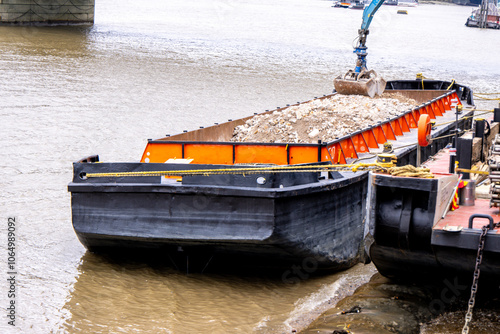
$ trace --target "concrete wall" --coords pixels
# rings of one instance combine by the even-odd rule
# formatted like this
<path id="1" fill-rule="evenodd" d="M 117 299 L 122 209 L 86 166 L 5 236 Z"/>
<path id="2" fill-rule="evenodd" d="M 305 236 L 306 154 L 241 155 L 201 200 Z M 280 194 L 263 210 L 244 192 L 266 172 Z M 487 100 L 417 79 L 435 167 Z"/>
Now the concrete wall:
<path id="1" fill-rule="evenodd" d="M 94 10 L 95 0 L 0 0 L 0 25 L 86 25 L 92 25 L 94 21 Z"/>

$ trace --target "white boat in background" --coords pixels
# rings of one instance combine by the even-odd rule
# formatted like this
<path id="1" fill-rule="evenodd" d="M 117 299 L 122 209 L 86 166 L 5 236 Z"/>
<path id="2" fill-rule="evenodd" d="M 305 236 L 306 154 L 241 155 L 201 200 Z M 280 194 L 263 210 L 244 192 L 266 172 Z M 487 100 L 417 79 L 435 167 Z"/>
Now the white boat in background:
<path id="1" fill-rule="evenodd" d="M 489 28 L 494 29 L 500 29 L 500 10 L 492 3 L 485 3 L 479 9 L 473 10 L 471 14 L 467 19 L 465 25 L 469 27 Z"/>
<path id="2" fill-rule="evenodd" d="M 354 0 L 352 4 L 348 7 L 351 9 L 359 9 L 363 10 L 365 7 L 365 5 L 363 1 L 359 0 Z"/>
<path id="3" fill-rule="evenodd" d="M 403 7 L 416 7 L 418 6 L 418 2 L 414 0 L 399 0 L 398 2 L 398 6 Z"/>
<path id="4" fill-rule="evenodd" d="M 346 0 L 344 1 L 337 1 L 333 3 L 335 4 L 331 7 L 342 8 L 349 8 L 351 5 L 350 1 Z"/>

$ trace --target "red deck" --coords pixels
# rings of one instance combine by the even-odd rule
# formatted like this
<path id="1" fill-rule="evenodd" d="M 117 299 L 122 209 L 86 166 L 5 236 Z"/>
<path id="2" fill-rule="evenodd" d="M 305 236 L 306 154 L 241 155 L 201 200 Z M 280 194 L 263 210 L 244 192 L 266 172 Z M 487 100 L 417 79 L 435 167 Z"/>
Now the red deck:
<path id="1" fill-rule="evenodd" d="M 500 221 L 500 213 L 498 208 L 489 208 L 489 200 L 485 199 L 475 199 L 475 206 L 465 206 L 461 205 L 458 209 L 448 212 L 444 219 L 441 219 L 434 227 L 434 229 L 442 229 L 446 226 L 461 226 L 464 228 L 468 228 L 469 217 L 473 214 L 486 214 L 491 216 L 494 220 L 496 222 Z M 473 226 L 475 228 L 480 228 L 484 225 L 488 224 L 490 222 L 485 219 L 475 219 Z M 500 233 L 500 229 L 496 229 L 496 233 L 499 234 Z"/>
<path id="2" fill-rule="evenodd" d="M 475 199 L 475 206 L 468 206 L 460 205 L 458 209 L 448 212 L 444 219 L 441 219 L 434 227 L 434 229 L 442 229 L 446 226 L 461 226 L 464 228 L 468 228 L 469 218 L 472 214 L 486 214 L 491 216 L 494 220 L 496 222 L 500 221 L 500 212 L 498 208 L 489 208 L 489 199 Z M 431 169 L 432 173 L 449 173 L 449 149 L 443 149 L 431 159 L 425 162 L 424 165 Z M 490 223 L 485 219 L 475 219 L 473 226 L 475 228 L 480 228 L 484 225 Z M 500 233 L 500 229 L 496 229 L 496 234 Z"/>
<path id="3" fill-rule="evenodd" d="M 432 173 L 442 173 L 444 174 L 449 173 L 449 151 L 448 149 L 444 149 L 440 151 L 430 159 L 423 163 L 426 167 L 430 168 Z"/>

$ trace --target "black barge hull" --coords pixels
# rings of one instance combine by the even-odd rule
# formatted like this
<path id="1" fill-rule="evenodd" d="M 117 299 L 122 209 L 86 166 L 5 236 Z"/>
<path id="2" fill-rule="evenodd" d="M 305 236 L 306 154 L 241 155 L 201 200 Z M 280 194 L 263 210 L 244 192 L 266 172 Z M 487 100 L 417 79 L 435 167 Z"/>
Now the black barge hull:
<path id="1" fill-rule="evenodd" d="M 375 174 L 373 178 L 373 187 L 370 229 L 375 241 L 370 248 L 370 257 L 382 275 L 392 278 L 435 280 L 444 277 L 464 276 L 470 278 L 475 268 L 481 231 L 480 226 L 490 223 L 482 217 L 476 216 L 467 213 L 467 217 L 460 217 L 460 209 L 453 213 L 455 222 L 462 218 L 470 222 L 471 215 L 473 224 L 460 231 L 442 228 L 444 222 L 441 218 L 451 193 L 450 191 L 443 191 L 443 180 L 453 176 L 431 179 L 412 179 Z M 481 276 L 497 279 L 500 272 L 500 235 L 497 230 L 489 230 L 487 234 L 481 266 Z M 487 212 L 480 205 L 475 212 Z M 456 175 L 454 180 L 448 182 L 456 183 Z M 492 217 L 498 221 L 497 216 Z M 453 219 L 448 219 L 453 224 Z"/>
<path id="2" fill-rule="evenodd" d="M 218 175 L 202 177 L 183 177 L 182 183 L 168 180 L 161 176 L 149 177 L 89 178 L 81 177 L 89 173 L 166 170 L 166 168 L 181 169 L 187 165 L 130 163 L 74 163 L 74 180 L 69 186 L 72 196 L 72 216 L 74 229 L 82 244 L 90 250 L 109 250 L 119 248 L 152 248 L 172 254 L 182 252 L 192 257 L 245 256 L 285 266 L 307 262 L 309 267 L 333 269 L 344 269 L 357 263 L 364 258 L 363 240 L 365 208 L 368 177 L 367 172 L 357 173 L 330 173 L 329 178 L 319 179 L 317 173 L 301 173 L 234 175 Z M 188 165 L 189 169 L 218 168 L 212 165 Z M 267 179 L 264 186 L 256 182 L 259 177 Z"/>

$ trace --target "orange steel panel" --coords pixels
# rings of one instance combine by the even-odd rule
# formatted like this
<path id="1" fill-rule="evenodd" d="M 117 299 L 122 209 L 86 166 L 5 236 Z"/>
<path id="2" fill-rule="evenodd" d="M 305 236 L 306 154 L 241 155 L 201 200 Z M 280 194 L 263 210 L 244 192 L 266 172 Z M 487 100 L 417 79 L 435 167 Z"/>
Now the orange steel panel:
<path id="1" fill-rule="evenodd" d="M 394 119 L 396 120 L 391 121 L 391 123 L 390 123 L 395 135 L 398 136 L 402 136 L 403 134 L 403 132 L 399 119 Z"/>
<path id="2" fill-rule="evenodd" d="M 439 99 L 437 102 L 437 104 L 438 104 L 442 114 L 444 115 L 445 114 L 447 110 L 446 110 L 444 101 L 443 99 Z"/>
<path id="3" fill-rule="evenodd" d="M 309 146 L 295 146 L 291 145 L 288 147 L 290 160 L 290 165 L 295 164 L 305 163 L 318 162 L 318 148 Z"/>
<path id="4" fill-rule="evenodd" d="M 451 106 L 449 98 L 449 96 L 446 96 L 442 98 L 443 104 L 444 102 L 445 110 L 447 111 L 451 111 Z"/>
<path id="5" fill-rule="evenodd" d="M 377 140 L 374 133 L 372 129 L 368 129 L 362 133 L 362 135 L 364 138 L 369 148 L 379 148 Z"/>
<path id="6" fill-rule="evenodd" d="M 342 148 L 339 143 L 336 143 L 328 146 L 328 150 L 333 159 L 333 163 L 338 164 L 344 164 L 346 163 L 346 159 L 343 151 Z"/>
<path id="7" fill-rule="evenodd" d="M 358 156 L 353 142 L 351 138 L 346 138 L 348 139 L 343 140 L 339 143 L 343 151 L 346 158 L 358 158 Z"/>
<path id="8" fill-rule="evenodd" d="M 430 105 L 430 107 L 433 111 L 436 117 L 437 116 L 443 116 L 441 109 L 439 108 L 439 104 L 436 102 L 432 102 Z"/>
<path id="9" fill-rule="evenodd" d="M 420 115 L 423 111 L 419 108 L 417 109 L 413 109 L 412 112 L 414 118 L 416 123 L 417 123 L 419 119 L 420 117 Z M 416 124 L 415 124 L 417 128 L 419 126 Z"/>
<path id="10" fill-rule="evenodd" d="M 456 105 L 462 105 L 462 104 L 459 98 L 457 93 L 455 92 L 457 91 L 453 92 L 450 96 L 450 103 L 452 103 Z"/>
<path id="11" fill-rule="evenodd" d="M 235 147 L 235 163 L 269 163 L 281 165 L 287 165 L 287 151 L 286 146 L 262 145 L 255 145 L 237 144 Z M 316 162 L 317 160 L 317 154 L 316 156 Z"/>
<path id="12" fill-rule="evenodd" d="M 331 156 L 327 148 L 328 147 L 323 146 L 321 149 L 321 161 L 331 161 L 329 162 L 334 163 L 333 156 Z"/>
<path id="13" fill-rule="evenodd" d="M 421 115 L 419 115 L 417 121 L 418 123 L 418 119 L 419 120 Z M 425 114 L 427 113 L 423 113 L 421 114 Z"/>
<path id="14" fill-rule="evenodd" d="M 194 144 L 184 143 L 184 158 L 189 159 L 193 159 L 193 163 L 200 164 L 220 164 L 233 165 L 233 145 L 209 144 Z"/>
<path id="15" fill-rule="evenodd" d="M 141 162 L 145 162 L 148 158 L 150 163 L 162 163 L 166 162 L 169 158 L 182 158 L 182 144 L 174 143 L 148 143 L 141 159 Z"/>
<path id="16" fill-rule="evenodd" d="M 381 126 L 378 126 L 373 128 L 373 132 L 377 141 L 378 144 L 383 144 L 388 141 L 387 140 L 386 136 Z"/>
<path id="17" fill-rule="evenodd" d="M 430 119 L 436 119 L 436 117 L 431 107 L 429 106 L 431 105 L 426 105 L 424 108 L 425 112 L 430 116 Z"/>
<path id="18" fill-rule="evenodd" d="M 413 112 L 408 112 L 410 113 L 405 114 L 405 117 L 410 128 L 417 128 L 417 123 L 414 116 Z"/>
<path id="19" fill-rule="evenodd" d="M 431 115 L 431 119 L 433 119 L 434 116 L 434 120 L 437 116 L 432 107 L 432 104 L 428 104 L 426 108 L 427 108 L 429 115 Z"/>
<path id="20" fill-rule="evenodd" d="M 406 132 L 410 132 L 410 127 L 407 120 L 406 115 L 405 115 L 401 117 L 400 116 L 399 120 L 401 128 L 403 133 Z"/>
<path id="21" fill-rule="evenodd" d="M 355 148 L 356 152 L 363 153 L 369 152 L 369 149 L 367 144 L 362 134 L 361 133 L 353 136 L 351 138 Z"/>
<path id="22" fill-rule="evenodd" d="M 381 125 L 381 126 L 387 139 L 390 140 L 396 140 L 396 137 L 394 132 L 391 126 L 390 122 L 388 122 Z"/>

